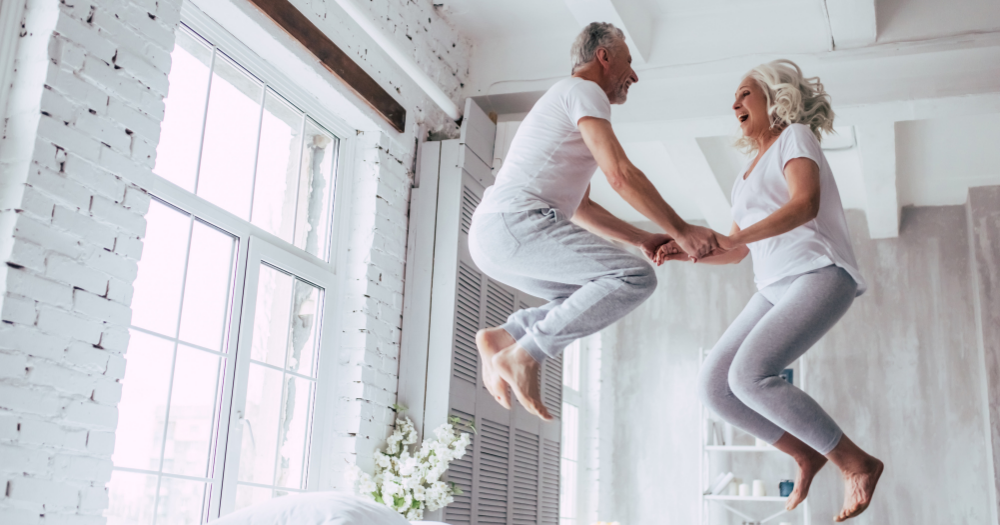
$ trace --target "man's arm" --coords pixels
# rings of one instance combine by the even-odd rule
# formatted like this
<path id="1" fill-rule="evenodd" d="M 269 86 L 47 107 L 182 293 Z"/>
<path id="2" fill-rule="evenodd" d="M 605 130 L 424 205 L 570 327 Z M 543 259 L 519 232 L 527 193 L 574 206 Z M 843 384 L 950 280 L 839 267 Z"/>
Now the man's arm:
<path id="1" fill-rule="evenodd" d="M 590 187 L 588 186 L 584 197 L 571 220 L 582 227 L 594 233 L 603 237 L 616 240 L 639 247 L 648 258 L 654 259 L 656 249 L 661 245 L 673 239 L 669 235 L 653 234 L 632 225 L 613 215 L 601 206 L 590 199 Z"/>
<path id="2" fill-rule="evenodd" d="M 646 176 L 630 162 L 615 135 L 609 121 L 600 118 L 584 117 L 577 123 L 583 138 L 598 164 L 607 177 L 612 187 L 634 208 L 666 231 L 668 235 L 674 238 L 679 246 L 696 260 L 707 255 L 714 250 L 720 251 L 718 242 L 713 231 L 707 228 L 691 225 L 682 220 L 670 206 L 666 203 Z"/>

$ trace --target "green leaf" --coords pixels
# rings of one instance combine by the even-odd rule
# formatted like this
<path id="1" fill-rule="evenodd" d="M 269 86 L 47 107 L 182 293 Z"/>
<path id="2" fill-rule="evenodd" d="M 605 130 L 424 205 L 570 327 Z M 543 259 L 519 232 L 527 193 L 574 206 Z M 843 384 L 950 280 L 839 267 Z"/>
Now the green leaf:
<path id="1" fill-rule="evenodd" d="M 460 495 L 464 493 L 454 482 L 450 482 L 452 493 L 452 494 L 456 495 Z"/>
<path id="2" fill-rule="evenodd" d="M 389 407 L 397 413 L 401 413 L 406 411 L 409 409 L 405 406 L 397 403 L 395 403 Z"/>
<path id="3" fill-rule="evenodd" d="M 455 425 L 462 425 L 463 423 L 462 419 L 456 416 L 450 416 L 448 419 L 449 422 Z"/>
<path id="4" fill-rule="evenodd" d="M 394 495 L 393 498 L 394 508 L 399 508 L 405 501 L 406 500 L 402 497 Z"/>
<path id="5" fill-rule="evenodd" d="M 420 503 L 418 500 L 414 499 L 411 504 L 411 508 L 414 509 L 418 509 L 420 505 Z"/>
<path id="6" fill-rule="evenodd" d="M 379 491 L 373 491 L 372 495 L 374 499 L 377 503 L 384 504 L 384 501 Z"/>
<path id="7" fill-rule="evenodd" d="M 474 434 L 478 434 L 478 432 L 473 421 L 469 420 L 471 421 L 467 424 L 467 427 L 471 429 L 471 430 Z"/>

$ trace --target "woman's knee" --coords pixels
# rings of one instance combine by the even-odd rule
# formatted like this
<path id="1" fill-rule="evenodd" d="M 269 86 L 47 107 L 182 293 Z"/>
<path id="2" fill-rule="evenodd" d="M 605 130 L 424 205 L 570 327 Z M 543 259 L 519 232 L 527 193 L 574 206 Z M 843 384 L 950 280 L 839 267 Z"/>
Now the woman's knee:
<path id="1" fill-rule="evenodd" d="M 698 395 L 703 405 L 717 412 L 719 412 L 724 400 L 729 393 L 727 381 L 727 372 L 723 370 L 720 362 L 711 360 L 705 360 L 698 377 L 697 388 Z"/>
<path id="2" fill-rule="evenodd" d="M 746 402 L 746 399 L 752 398 L 760 386 L 760 375 L 748 367 L 743 365 L 735 359 L 727 374 L 727 379 L 729 387 L 736 397 Z"/>

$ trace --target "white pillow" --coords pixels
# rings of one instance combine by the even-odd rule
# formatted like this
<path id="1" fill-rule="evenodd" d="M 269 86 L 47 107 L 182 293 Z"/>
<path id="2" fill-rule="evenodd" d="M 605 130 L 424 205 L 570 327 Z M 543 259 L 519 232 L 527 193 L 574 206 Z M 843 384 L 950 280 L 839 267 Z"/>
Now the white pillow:
<path id="1" fill-rule="evenodd" d="M 310 492 L 283 496 L 236 511 L 211 522 L 211 525 L 410 525 L 410 523 L 398 513 L 388 507 L 346 492 Z"/>

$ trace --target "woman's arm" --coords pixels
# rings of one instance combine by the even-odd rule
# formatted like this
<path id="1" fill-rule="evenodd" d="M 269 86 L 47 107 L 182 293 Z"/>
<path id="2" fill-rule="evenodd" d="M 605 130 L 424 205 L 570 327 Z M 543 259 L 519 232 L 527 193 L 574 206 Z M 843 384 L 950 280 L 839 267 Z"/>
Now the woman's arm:
<path id="1" fill-rule="evenodd" d="M 784 173 L 789 190 L 790 198 L 786 204 L 764 219 L 743 230 L 736 231 L 728 237 L 720 237 L 720 245 L 725 249 L 731 249 L 764 239 L 783 234 L 814 219 L 818 214 L 820 206 L 820 189 L 819 168 L 815 162 L 808 158 L 801 157 L 790 160 L 785 166 Z"/>
<path id="2" fill-rule="evenodd" d="M 613 215 L 601 206 L 589 199 L 590 188 L 589 185 L 584 196 L 571 220 L 575 223 L 591 232 L 603 237 L 623 242 L 640 248 L 646 256 L 655 261 L 655 251 L 661 245 L 673 239 L 669 236 L 662 234 L 653 234 L 632 225 Z"/>

